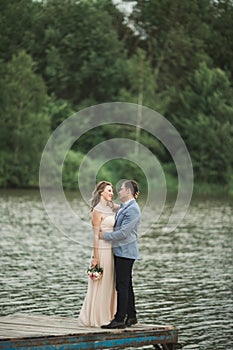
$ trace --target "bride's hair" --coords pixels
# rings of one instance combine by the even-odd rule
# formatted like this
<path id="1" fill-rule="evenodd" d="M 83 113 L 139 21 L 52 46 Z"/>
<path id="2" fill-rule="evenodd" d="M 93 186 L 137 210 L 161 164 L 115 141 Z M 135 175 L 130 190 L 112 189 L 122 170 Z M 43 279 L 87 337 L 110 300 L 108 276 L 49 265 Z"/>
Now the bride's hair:
<path id="1" fill-rule="evenodd" d="M 98 183 L 97 183 L 93 192 L 92 191 L 91 206 L 91 211 L 93 211 L 94 207 L 99 203 L 100 199 L 100 195 L 104 190 L 107 185 L 113 187 L 111 182 L 106 181 L 102 181 Z"/>

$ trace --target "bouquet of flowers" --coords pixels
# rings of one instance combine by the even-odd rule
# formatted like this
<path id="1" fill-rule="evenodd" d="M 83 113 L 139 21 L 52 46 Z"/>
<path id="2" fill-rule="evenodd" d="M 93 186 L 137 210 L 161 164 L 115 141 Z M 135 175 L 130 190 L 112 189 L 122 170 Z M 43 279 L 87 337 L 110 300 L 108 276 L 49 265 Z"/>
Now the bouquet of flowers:
<path id="1" fill-rule="evenodd" d="M 99 280 L 102 276 L 103 272 L 103 268 L 100 267 L 96 265 L 97 266 L 91 267 L 89 267 L 87 271 L 88 276 L 94 281 Z"/>

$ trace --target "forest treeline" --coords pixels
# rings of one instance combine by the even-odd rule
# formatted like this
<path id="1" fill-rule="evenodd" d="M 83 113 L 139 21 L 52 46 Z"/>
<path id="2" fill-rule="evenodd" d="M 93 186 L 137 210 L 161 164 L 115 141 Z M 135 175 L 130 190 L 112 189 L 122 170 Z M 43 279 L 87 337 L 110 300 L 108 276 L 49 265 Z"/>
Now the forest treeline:
<path id="1" fill-rule="evenodd" d="M 133 11 L 128 19 L 110 0 L 1 0 L 0 9 L 0 187 L 38 187 L 38 172 L 42 151 L 51 132 L 70 115 L 87 107 L 101 103 L 120 101 L 141 104 L 161 113 L 174 125 L 184 140 L 191 155 L 195 178 L 196 190 L 201 192 L 214 189 L 227 193 L 233 193 L 233 41 L 233 0 L 160 0 L 134 1 Z M 119 127 L 103 127 L 88 133 L 69 151 L 64 165 L 63 178 L 65 188 L 72 188 L 79 164 L 86 153 L 101 141 L 120 136 L 135 139 L 135 130 Z M 152 151 L 163 165 L 171 189 L 177 185 L 175 168 L 170 156 L 161 144 L 152 138 L 149 133 L 141 132 L 139 141 Z M 107 163 L 101 174 L 114 182 L 118 179 L 130 176 L 140 181 L 142 175 L 136 165 L 119 159 L 117 164 Z"/>

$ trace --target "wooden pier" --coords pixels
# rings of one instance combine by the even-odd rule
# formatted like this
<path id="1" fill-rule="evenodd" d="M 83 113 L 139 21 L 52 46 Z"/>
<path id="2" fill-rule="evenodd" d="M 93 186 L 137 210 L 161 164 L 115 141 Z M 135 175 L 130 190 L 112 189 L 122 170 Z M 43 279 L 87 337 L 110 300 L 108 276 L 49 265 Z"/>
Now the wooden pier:
<path id="1" fill-rule="evenodd" d="M 143 345 L 153 345 L 155 349 L 168 350 L 173 350 L 178 349 L 178 331 L 172 326 L 168 326 L 141 324 L 134 325 L 129 328 L 112 330 L 97 328 L 87 328 L 79 327 L 75 318 L 40 315 L 36 314 L 15 314 L 6 316 L 0 317 L 0 349 L 19 349 L 42 350 L 52 350 L 57 349 L 61 350 L 82 349 L 88 350 L 97 349 L 104 349 L 134 347 L 139 350 Z"/>

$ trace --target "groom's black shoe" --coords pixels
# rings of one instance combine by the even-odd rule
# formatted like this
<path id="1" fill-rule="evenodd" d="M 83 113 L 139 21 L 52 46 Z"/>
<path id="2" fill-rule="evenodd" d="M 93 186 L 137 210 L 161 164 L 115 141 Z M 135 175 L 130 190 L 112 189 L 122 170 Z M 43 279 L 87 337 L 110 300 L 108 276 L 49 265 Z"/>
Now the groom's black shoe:
<path id="1" fill-rule="evenodd" d="M 121 329 L 126 328 L 126 326 L 124 322 L 119 322 L 115 320 L 112 320 L 109 324 L 105 325 L 102 325 L 101 328 L 104 329 Z"/>
<path id="2" fill-rule="evenodd" d="M 127 318 L 125 322 L 126 326 L 127 327 L 131 327 L 129 326 L 134 325 L 138 323 L 137 318 L 135 317 L 133 318 Z"/>

